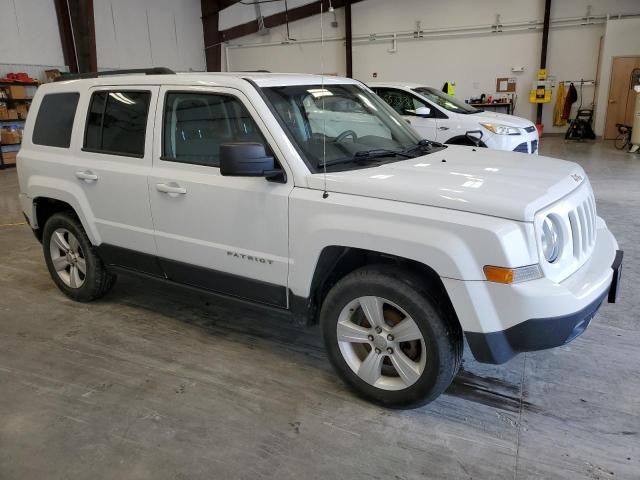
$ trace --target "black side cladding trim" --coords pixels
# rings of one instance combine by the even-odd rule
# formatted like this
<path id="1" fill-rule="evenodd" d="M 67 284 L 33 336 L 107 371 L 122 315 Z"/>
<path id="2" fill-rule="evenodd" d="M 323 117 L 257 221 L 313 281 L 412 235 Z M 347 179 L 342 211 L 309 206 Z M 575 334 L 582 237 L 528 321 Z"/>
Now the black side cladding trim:
<path id="1" fill-rule="evenodd" d="M 98 254 L 104 263 L 108 266 L 115 266 L 129 269 L 151 275 L 160 277 L 164 277 L 164 273 L 156 256 L 116 246 L 103 243 L 97 247 Z"/>
<path id="2" fill-rule="evenodd" d="M 209 269 L 124 248 L 107 244 L 101 244 L 97 249 L 100 257 L 106 265 L 171 281 L 176 283 L 209 291 L 220 294 L 280 308 L 287 308 L 287 291 L 286 287 L 225 272 Z"/>
<path id="3" fill-rule="evenodd" d="M 160 258 L 159 261 L 168 279 L 183 284 L 201 288 L 226 295 L 249 300 L 269 305 L 283 308 L 287 308 L 287 291 L 286 287 L 229 273 L 209 269 L 168 259 Z"/>
<path id="4" fill-rule="evenodd" d="M 584 332 L 591 321 L 595 316 L 608 294 L 606 289 L 599 297 L 579 311 L 563 316 L 534 319 L 530 319 L 502 331 L 486 333 L 472 332 L 465 332 L 465 337 L 476 360 L 481 363 L 500 364 L 504 363 L 519 353 L 547 349 L 565 345 Z"/>

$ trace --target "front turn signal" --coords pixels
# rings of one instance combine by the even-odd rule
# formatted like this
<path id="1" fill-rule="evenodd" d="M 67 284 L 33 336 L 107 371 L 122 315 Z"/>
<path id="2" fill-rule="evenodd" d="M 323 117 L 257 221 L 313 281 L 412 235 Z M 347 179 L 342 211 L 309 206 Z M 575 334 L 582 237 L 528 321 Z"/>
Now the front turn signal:
<path id="1" fill-rule="evenodd" d="M 514 268 L 508 268 L 492 266 L 488 265 L 483 268 L 487 281 L 505 284 L 513 284 L 538 279 L 543 277 L 543 274 L 539 264 L 538 264 Z"/>

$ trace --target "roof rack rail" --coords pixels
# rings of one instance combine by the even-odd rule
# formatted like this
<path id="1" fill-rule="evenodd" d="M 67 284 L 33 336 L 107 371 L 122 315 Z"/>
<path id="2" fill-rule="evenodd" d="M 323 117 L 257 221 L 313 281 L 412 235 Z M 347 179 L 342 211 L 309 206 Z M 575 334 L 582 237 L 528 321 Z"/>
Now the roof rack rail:
<path id="1" fill-rule="evenodd" d="M 81 79 L 100 78 L 98 77 L 120 75 L 135 74 L 158 75 L 171 74 L 175 74 L 174 70 L 164 67 L 155 67 L 153 68 L 127 69 L 119 70 L 113 70 L 97 72 L 93 72 L 74 74 L 63 75 L 55 79 L 56 82 L 61 81 Z"/>

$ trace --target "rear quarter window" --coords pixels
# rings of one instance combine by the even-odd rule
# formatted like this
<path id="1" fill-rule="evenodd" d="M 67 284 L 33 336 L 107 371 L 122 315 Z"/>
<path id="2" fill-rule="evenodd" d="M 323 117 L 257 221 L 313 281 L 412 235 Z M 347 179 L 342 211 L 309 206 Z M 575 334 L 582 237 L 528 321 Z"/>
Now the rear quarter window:
<path id="1" fill-rule="evenodd" d="M 71 141 L 72 129 L 78 102 L 80 95 L 75 93 L 64 93 L 48 94 L 43 97 L 38 110 L 32 137 L 33 144 L 62 148 L 69 148 Z"/>

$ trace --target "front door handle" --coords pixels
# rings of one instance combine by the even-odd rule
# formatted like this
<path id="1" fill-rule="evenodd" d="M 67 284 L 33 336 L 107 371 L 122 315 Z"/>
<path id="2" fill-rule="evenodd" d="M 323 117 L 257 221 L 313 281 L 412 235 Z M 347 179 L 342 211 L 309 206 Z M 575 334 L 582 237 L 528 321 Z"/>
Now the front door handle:
<path id="1" fill-rule="evenodd" d="M 174 197 L 179 195 L 183 195 L 187 193 L 186 188 L 180 186 L 174 182 L 168 183 L 162 183 L 156 184 L 156 188 L 159 192 L 167 194 Z"/>
<path id="2" fill-rule="evenodd" d="M 79 179 L 85 181 L 86 183 L 90 183 L 94 182 L 98 180 L 98 176 L 95 174 L 90 170 L 86 170 L 84 171 L 77 171 L 75 172 L 75 176 Z"/>
<path id="3" fill-rule="evenodd" d="M 449 130 L 449 127 L 443 126 L 438 127 L 439 130 L 443 130 L 444 131 Z"/>

